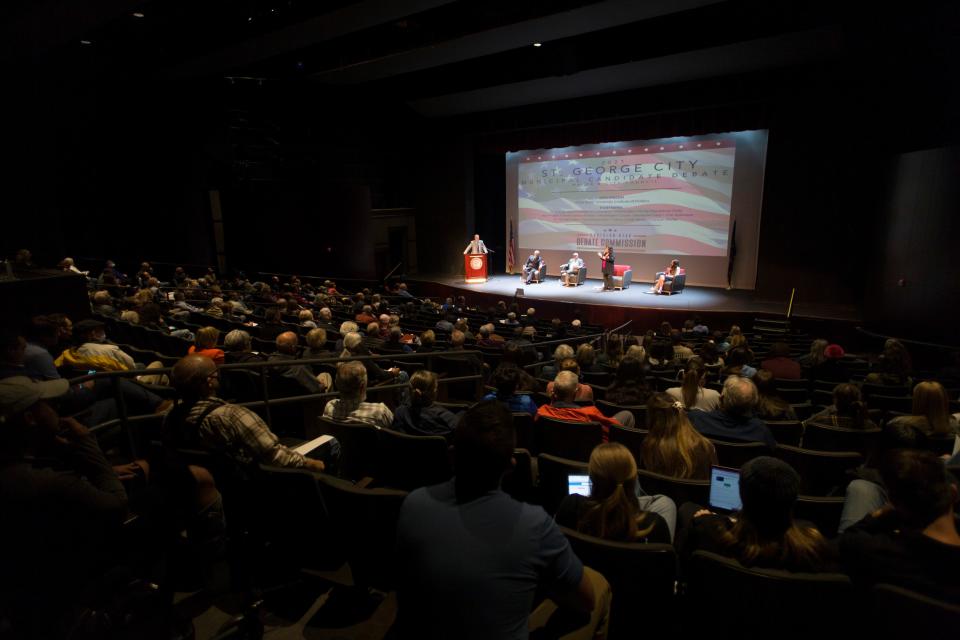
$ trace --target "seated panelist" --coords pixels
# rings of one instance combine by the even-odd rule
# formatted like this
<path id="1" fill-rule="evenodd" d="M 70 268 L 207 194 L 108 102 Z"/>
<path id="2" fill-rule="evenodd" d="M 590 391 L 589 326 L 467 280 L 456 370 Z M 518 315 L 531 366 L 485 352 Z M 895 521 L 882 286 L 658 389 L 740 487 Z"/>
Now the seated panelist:
<path id="1" fill-rule="evenodd" d="M 678 259 L 674 259 L 665 270 L 657 273 L 656 276 L 656 280 L 650 291 L 658 294 L 662 293 L 662 288 L 666 282 L 672 282 L 674 278 L 679 272 L 680 268 Z"/>

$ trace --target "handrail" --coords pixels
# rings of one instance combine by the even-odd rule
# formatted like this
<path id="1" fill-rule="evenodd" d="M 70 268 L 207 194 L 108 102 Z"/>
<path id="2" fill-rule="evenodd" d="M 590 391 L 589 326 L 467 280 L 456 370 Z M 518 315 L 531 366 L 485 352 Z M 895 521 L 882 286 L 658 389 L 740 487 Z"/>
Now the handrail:
<path id="1" fill-rule="evenodd" d="M 131 422 L 140 422 L 156 418 L 154 414 L 129 416 L 124 396 L 115 380 L 143 375 L 156 375 L 172 373 L 173 367 L 161 367 L 161 368 L 98 372 L 75 377 L 68 380 L 71 385 L 79 384 L 94 379 L 110 379 L 119 417 L 92 427 L 91 431 L 96 433 L 118 425 L 124 430 L 131 452 L 136 454 L 136 442 L 129 427 Z M 243 370 L 285 367 L 293 365 L 332 364 L 340 362 L 374 360 L 408 360 L 416 358 L 427 359 L 427 366 L 432 368 L 432 356 L 452 355 L 462 358 L 464 353 L 477 355 L 475 359 L 482 362 L 482 354 L 478 351 L 465 351 L 449 350 L 427 354 L 403 353 L 382 355 L 342 356 L 334 358 L 313 358 L 289 360 L 278 359 L 218 365 L 217 370 Z M 271 406 L 302 403 L 313 400 L 339 396 L 339 392 L 330 392 L 271 399 L 265 377 L 261 376 L 259 381 L 263 400 L 243 403 L 239 406 L 262 407 L 266 410 L 266 423 L 272 427 Z M 474 375 L 439 379 L 444 384 L 455 382 L 477 381 L 479 385 L 483 378 L 479 373 Z M 409 387 L 407 383 L 371 386 L 369 390 L 383 391 Z"/>
<path id="2" fill-rule="evenodd" d="M 884 340 L 891 339 L 895 339 L 902 343 L 935 348 L 939 349 L 956 350 L 960 349 L 959 345 L 946 345 L 942 344 L 897 337 L 881 334 L 867 330 L 860 326 L 856 326 L 855 330 L 871 338 L 879 338 Z"/>
<path id="3" fill-rule="evenodd" d="M 605 335 L 608 336 L 617 332 L 621 329 L 633 323 L 632 318 L 621 325 L 618 326 L 605 332 Z"/>

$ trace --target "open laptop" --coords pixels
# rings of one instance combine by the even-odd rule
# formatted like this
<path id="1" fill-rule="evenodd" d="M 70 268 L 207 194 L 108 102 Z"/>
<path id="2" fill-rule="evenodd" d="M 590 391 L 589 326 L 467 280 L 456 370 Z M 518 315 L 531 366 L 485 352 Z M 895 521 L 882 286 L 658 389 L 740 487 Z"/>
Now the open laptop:
<path id="1" fill-rule="evenodd" d="M 568 494 L 576 494 L 588 497 L 591 495 L 592 485 L 589 475 L 569 474 L 568 477 Z"/>
<path id="2" fill-rule="evenodd" d="M 709 505 L 712 510 L 722 513 L 730 513 L 740 510 L 742 506 L 739 492 L 740 470 L 714 466 L 711 470 L 711 478 L 709 498 Z"/>

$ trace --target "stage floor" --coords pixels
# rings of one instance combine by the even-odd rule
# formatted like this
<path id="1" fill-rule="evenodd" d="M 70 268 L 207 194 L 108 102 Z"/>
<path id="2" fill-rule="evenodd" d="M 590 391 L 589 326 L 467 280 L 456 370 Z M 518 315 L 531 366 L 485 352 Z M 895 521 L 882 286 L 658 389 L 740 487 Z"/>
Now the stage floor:
<path id="1" fill-rule="evenodd" d="M 649 293 L 650 283 L 635 282 L 626 290 L 601 291 L 602 280 L 589 279 L 579 287 L 563 287 L 555 275 L 543 282 L 525 285 L 518 275 L 495 275 L 483 284 L 465 284 L 462 276 L 418 277 L 422 281 L 427 280 L 458 289 L 511 299 L 518 288 L 522 288 L 524 299 L 626 308 L 687 312 L 786 314 L 789 293 L 781 300 L 764 300 L 757 297 L 753 291 L 741 290 L 729 290 L 707 287 L 687 287 L 680 293 L 672 295 L 657 295 Z M 795 316 L 851 321 L 860 320 L 859 310 L 853 305 L 827 305 L 823 304 L 805 305 L 797 300 L 792 311 Z"/>

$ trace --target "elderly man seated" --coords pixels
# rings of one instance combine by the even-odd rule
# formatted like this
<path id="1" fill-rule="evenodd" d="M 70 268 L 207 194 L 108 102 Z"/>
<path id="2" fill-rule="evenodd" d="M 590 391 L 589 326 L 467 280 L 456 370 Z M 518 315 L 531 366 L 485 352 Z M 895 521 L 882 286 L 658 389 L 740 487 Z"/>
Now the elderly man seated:
<path id="1" fill-rule="evenodd" d="M 180 403 L 167 415 L 164 423 L 165 443 L 175 448 L 195 448 L 199 446 L 223 453 L 241 465 L 265 464 L 283 467 L 304 468 L 314 471 L 323 471 L 326 465 L 320 460 L 306 457 L 283 444 L 258 415 L 245 407 L 229 403 L 215 396 L 219 386 L 219 372 L 212 359 L 199 355 L 188 355 L 177 362 L 172 371 L 172 381 L 180 397 Z M 335 455 L 336 441 L 310 453 L 310 456 Z"/>
<path id="2" fill-rule="evenodd" d="M 601 426 L 603 431 L 602 442 L 608 442 L 609 430 L 612 425 L 623 426 L 633 428 L 635 424 L 634 415 L 629 411 L 620 411 L 612 417 L 607 417 L 594 405 L 582 406 L 576 404 L 575 399 L 579 383 L 577 375 L 570 371 L 560 371 L 555 378 L 551 393 L 552 400 L 549 405 L 540 406 L 535 419 L 543 417 L 566 421 L 581 422 L 598 422 Z"/>
<path id="3" fill-rule="evenodd" d="M 324 417 L 339 421 L 358 422 L 366 423 L 379 428 L 390 428 L 394 420 L 394 415 L 387 406 L 382 403 L 374 403 L 366 402 L 367 380 L 367 370 L 360 361 L 351 361 L 341 364 L 338 368 L 336 379 L 336 386 L 340 393 L 340 397 L 327 403 L 324 409 Z"/>
<path id="4" fill-rule="evenodd" d="M 578 280 L 578 272 L 584 267 L 584 263 L 577 252 L 574 252 L 568 262 L 561 266 L 561 271 L 560 282 L 565 286 L 576 285 Z"/>
<path id="5" fill-rule="evenodd" d="M 535 277 L 539 283 L 546 270 L 546 266 L 544 261 L 541 257 L 539 250 L 535 250 L 533 254 L 528 257 L 523 267 L 523 274 L 526 286 L 530 284 Z"/>
<path id="6" fill-rule="evenodd" d="M 769 428 L 764 422 L 754 416 L 753 412 L 758 402 L 758 392 L 755 385 L 750 379 L 739 376 L 729 376 L 724 383 L 720 401 L 720 409 L 712 411 L 689 411 L 688 418 L 697 431 L 709 438 L 748 442 L 762 442 L 772 449 L 776 446 L 776 442 Z"/>

